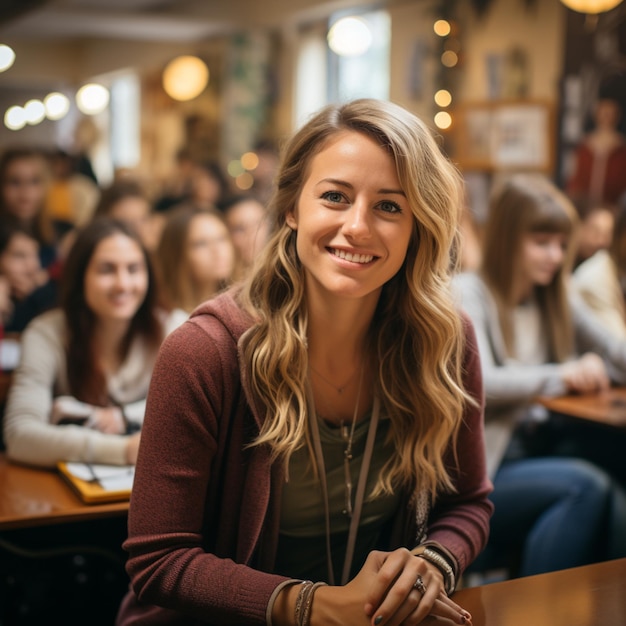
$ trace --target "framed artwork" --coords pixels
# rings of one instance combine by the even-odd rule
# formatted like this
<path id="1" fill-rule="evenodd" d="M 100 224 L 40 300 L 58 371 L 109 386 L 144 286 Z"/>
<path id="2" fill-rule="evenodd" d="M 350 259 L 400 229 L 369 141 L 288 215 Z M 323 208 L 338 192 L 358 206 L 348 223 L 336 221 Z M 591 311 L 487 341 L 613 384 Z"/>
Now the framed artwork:
<path id="1" fill-rule="evenodd" d="M 552 107 L 546 103 L 530 101 L 496 101 L 465 105 L 458 110 L 456 116 L 456 142 L 455 159 L 461 169 L 493 172 L 497 171 L 516 170 L 551 172 L 554 164 L 554 124 Z"/>

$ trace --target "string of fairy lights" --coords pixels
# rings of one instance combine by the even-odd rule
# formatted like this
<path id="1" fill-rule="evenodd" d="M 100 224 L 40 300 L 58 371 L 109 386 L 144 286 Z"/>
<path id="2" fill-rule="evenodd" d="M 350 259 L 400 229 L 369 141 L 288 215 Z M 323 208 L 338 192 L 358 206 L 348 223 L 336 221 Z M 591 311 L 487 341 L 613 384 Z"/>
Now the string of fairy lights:
<path id="1" fill-rule="evenodd" d="M 18 131 L 28 125 L 33 126 L 39 124 L 45 120 L 58 121 L 64 118 L 70 111 L 71 103 L 68 95 L 59 91 L 49 92 L 43 99 L 33 98 L 22 104 L 15 104 L 8 107 L 4 114 L 4 126 L 10 130 Z M 89 83 L 80 87 L 75 94 L 76 107 L 85 115 L 95 115 L 105 110 L 109 102 L 110 95 L 108 90 L 105 86 L 95 83 Z M 0 44 L 0 72 L 8 71 L 14 64 L 16 57 L 14 50 L 6 44 Z"/>
<path id="2" fill-rule="evenodd" d="M 456 23 L 447 16 L 445 9 L 434 22 L 433 29 L 438 41 L 439 70 L 434 80 L 438 87 L 434 94 L 435 111 L 433 117 L 434 124 L 441 130 L 449 129 L 453 122 L 451 110 L 453 98 L 449 71 L 459 65 L 460 45 Z M 53 91 L 41 99 L 34 98 L 22 103 L 13 104 L 4 111 L 4 126 L 16 132 L 29 125 L 34 126 L 46 120 L 59 121 L 70 112 L 72 94 L 68 92 Z M 202 60 L 193 56 L 183 56 L 172 60 L 163 71 L 163 88 L 174 100 L 185 101 L 196 97 L 206 88 L 210 73 Z M 345 16 L 336 20 L 330 27 L 327 34 L 327 42 L 330 49 L 339 56 L 358 56 L 364 54 L 372 44 L 373 36 L 367 22 L 358 16 Z M 96 115 L 107 108 L 110 98 L 109 88 L 101 84 L 89 83 L 80 87 L 73 95 L 77 109 L 85 115 Z M 254 169 L 255 154 L 251 153 L 228 165 L 229 173 L 242 189 L 252 184 L 250 172 Z M 8 71 L 13 65 L 17 55 L 7 44 L 0 44 L 0 72 Z"/>

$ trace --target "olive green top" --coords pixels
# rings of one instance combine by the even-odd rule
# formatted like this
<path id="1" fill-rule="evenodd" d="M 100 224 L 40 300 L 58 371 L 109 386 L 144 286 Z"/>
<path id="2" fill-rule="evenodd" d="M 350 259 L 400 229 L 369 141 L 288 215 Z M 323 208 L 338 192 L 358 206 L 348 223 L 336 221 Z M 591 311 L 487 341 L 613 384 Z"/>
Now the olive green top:
<path id="1" fill-rule="evenodd" d="M 283 488 L 281 508 L 280 533 L 275 572 L 298 578 L 327 582 L 325 511 L 320 483 L 314 475 L 307 448 L 303 447 L 292 455 L 289 465 L 288 480 Z M 335 580 L 341 579 L 350 522 L 350 518 L 346 513 L 346 488 L 344 458 L 350 424 L 346 425 L 345 431 L 320 419 L 318 421 L 328 488 L 332 555 Z M 351 578 L 359 571 L 369 552 L 379 547 L 380 535 L 387 522 L 393 517 L 399 503 L 399 495 L 381 495 L 372 501 L 368 496 L 372 491 L 383 467 L 393 452 L 393 446 L 385 443 L 390 425 L 390 419 L 381 419 L 377 431 L 351 570 Z M 352 481 L 352 501 L 353 505 L 370 422 L 369 416 L 355 425 L 350 466 Z"/>

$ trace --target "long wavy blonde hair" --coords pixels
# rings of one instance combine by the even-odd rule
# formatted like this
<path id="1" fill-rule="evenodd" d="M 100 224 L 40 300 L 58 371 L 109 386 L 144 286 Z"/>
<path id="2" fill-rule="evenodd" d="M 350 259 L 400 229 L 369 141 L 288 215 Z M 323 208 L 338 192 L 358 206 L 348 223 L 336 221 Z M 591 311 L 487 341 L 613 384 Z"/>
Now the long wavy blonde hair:
<path id="1" fill-rule="evenodd" d="M 451 250 L 456 237 L 462 199 L 459 173 L 443 154 L 427 127 L 416 117 L 396 104 L 363 98 L 346 104 L 324 108 L 297 132 L 285 147 L 270 208 L 275 225 L 273 234 L 241 293 L 242 302 L 258 322 L 247 334 L 242 345 L 251 383 L 267 410 L 267 417 L 253 445 L 270 444 L 274 459 L 288 459 L 301 445 L 310 445 L 305 388 L 308 367 L 307 350 L 307 309 L 304 294 L 304 271 L 296 252 L 296 235 L 286 223 L 286 217 L 296 206 L 313 157 L 325 148 L 330 139 L 345 130 L 359 132 L 378 142 L 395 160 L 399 180 L 414 215 L 414 227 L 404 264 L 397 274 L 384 285 L 370 330 L 367 357 L 375 362 L 377 391 L 385 414 L 391 419 L 390 433 L 396 452 L 387 462 L 374 492 L 391 492 L 396 488 L 427 489 L 433 499 L 440 489 L 454 490 L 444 462 L 444 452 L 456 437 L 466 403 L 474 401 L 463 390 L 462 371 L 464 340 L 461 320 L 449 292 Z"/>

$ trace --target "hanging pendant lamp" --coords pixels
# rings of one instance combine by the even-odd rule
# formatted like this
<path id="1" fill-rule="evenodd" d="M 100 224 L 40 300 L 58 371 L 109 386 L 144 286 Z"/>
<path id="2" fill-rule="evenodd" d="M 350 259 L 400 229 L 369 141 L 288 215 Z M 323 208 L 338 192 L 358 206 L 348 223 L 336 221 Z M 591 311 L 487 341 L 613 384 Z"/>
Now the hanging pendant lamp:
<path id="1" fill-rule="evenodd" d="M 622 0 L 560 0 L 564 5 L 573 10 L 581 13 L 592 14 L 596 14 L 608 11 L 614 8 L 622 2 Z"/>

